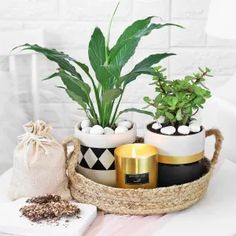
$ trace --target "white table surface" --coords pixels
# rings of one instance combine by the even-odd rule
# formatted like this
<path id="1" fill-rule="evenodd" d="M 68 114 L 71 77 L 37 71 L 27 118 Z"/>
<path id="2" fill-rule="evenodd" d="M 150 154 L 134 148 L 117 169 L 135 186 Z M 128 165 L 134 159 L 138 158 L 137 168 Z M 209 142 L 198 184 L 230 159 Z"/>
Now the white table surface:
<path id="1" fill-rule="evenodd" d="M 146 217 L 142 218 L 125 216 L 106 215 L 98 217 L 98 220 L 91 226 L 86 235 L 93 236 L 137 236 L 145 236 L 149 235 L 156 236 L 199 236 L 203 235 L 226 236 L 236 236 L 236 164 L 228 160 L 223 160 L 217 167 L 208 189 L 206 196 L 198 203 L 189 209 L 179 212 L 170 214 L 160 217 Z M 9 180 L 11 173 L 7 170 L 0 178 L 0 202 L 8 202 L 7 191 Z M 127 227 L 133 225 L 135 219 L 138 223 L 137 227 Z M 149 230 L 144 228 L 153 221 L 156 225 L 148 226 Z"/>
<path id="2" fill-rule="evenodd" d="M 167 216 L 162 217 L 159 225 L 159 229 L 151 236 L 199 236 L 203 235 L 226 236 L 236 236 L 236 164 L 226 159 L 218 165 L 211 180 L 206 196 L 199 202 L 197 204 L 186 210 L 166 215 Z"/>
<path id="3" fill-rule="evenodd" d="M 80 209 L 80 218 L 73 218 L 66 222 L 65 219 L 60 220 L 59 223 L 49 224 L 46 222 L 39 224 L 30 222 L 29 220 L 24 217 L 21 217 L 19 210 L 26 202 L 27 198 L 22 198 L 13 202 L 8 198 L 8 189 L 12 172 L 12 168 L 0 176 L 0 236 L 4 236 L 8 235 L 15 236 L 44 236 L 48 235 L 53 236 L 63 236 L 67 235 L 74 236 L 79 236 L 83 235 L 96 218 L 97 214 L 97 209 L 95 206 L 87 204 L 81 204 L 76 202 L 73 204 L 77 204 Z"/>

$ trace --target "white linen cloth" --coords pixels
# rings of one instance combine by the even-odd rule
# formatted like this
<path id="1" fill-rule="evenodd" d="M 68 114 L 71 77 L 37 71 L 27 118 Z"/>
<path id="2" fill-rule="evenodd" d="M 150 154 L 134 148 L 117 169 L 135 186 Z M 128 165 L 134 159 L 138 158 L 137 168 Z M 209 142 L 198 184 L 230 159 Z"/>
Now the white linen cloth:
<path id="1" fill-rule="evenodd" d="M 165 215 L 161 220 L 160 225 L 158 225 L 159 229 L 151 236 L 169 236 L 173 235 L 178 236 L 198 236 L 203 235 L 226 236 L 232 236 L 236 235 L 236 187 L 235 183 L 236 177 L 236 164 L 226 159 L 223 164 L 216 170 L 212 179 L 206 196 L 198 203 L 190 208 L 183 211 Z"/>

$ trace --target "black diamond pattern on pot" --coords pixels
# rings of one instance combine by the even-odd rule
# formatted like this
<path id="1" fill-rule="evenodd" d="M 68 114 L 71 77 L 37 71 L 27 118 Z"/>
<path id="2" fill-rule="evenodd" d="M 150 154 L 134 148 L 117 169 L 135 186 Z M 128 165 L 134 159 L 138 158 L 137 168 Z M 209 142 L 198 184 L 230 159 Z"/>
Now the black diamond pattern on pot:
<path id="1" fill-rule="evenodd" d="M 86 158 L 82 158 L 81 162 L 79 163 L 82 167 L 86 168 L 90 168 L 87 163 L 85 159 Z"/>
<path id="2" fill-rule="evenodd" d="M 102 148 L 91 148 L 81 145 L 81 151 L 79 159 L 79 164 L 83 167 L 96 170 L 114 170 L 115 168 L 115 163 L 114 152 L 115 148 L 106 149 Z"/>
<path id="3" fill-rule="evenodd" d="M 115 160 L 108 169 L 109 170 L 115 170 Z"/>
<path id="4" fill-rule="evenodd" d="M 83 155 L 87 152 L 88 148 L 88 147 L 81 145 L 81 152 Z"/>
<path id="5" fill-rule="evenodd" d="M 98 159 L 96 155 L 93 151 L 92 148 L 88 148 L 87 152 L 85 153 L 83 157 L 86 161 L 88 164 L 89 168 L 93 169 L 93 167 L 97 161 Z"/>
<path id="6" fill-rule="evenodd" d="M 107 150 L 103 148 L 91 148 L 93 152 L 96 156 L 98 159 L 99 159 L 102 154 Z"/>
<path id="7" fill-rule="evenodd" d="M 98 160 L 97 161 L 92 168 L 92 169 L 101 170 L 106 170 L 106 169 L 102 163 Z"/>
<path id="8" fill-rule="evenodd" d="M 99 157 L 99 160 L 108 171 L 109 168 L 115 160 L 114 157 L 114 155 L 108 150 L 110 149 L 106 149 L 103 154 Z"/>
<path id="9" fill-rule="evenodd" d="M 108 149 L 113 156 L 114 154 L 114 152 L 115 148 L 110 148 Z"/>
<path id="10" fill-rule="evenodd" d="M 115 170 L 115 157 L 113 162 L 108 169 L 109 170 Z M 115 148 L 110 148 L 108 149 L 113 156 L 114 156 L 114 154 Z"/>

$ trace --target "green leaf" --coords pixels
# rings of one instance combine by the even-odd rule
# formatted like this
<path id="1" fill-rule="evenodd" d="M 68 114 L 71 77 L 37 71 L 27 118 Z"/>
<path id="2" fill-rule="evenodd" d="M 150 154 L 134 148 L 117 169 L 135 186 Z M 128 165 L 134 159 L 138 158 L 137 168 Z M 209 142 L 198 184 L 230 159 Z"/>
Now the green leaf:
<path id="1" fill-rule="evenodd" d="M 91 64 L 95 72 L 96 72 L 98 68 L 102 65 L 104 65 L 106 59 L 105 52 L 105 39 L 103 34 L 100 28 L 96 27 L 91 37 L 89 44 L 89 51 L 88 49 L 89 59 Z"/>
<path id="2" fill-rule="evenodd" d="M 117 71 L 117 67 L 112 65 L 104 65 L 100 67 L 98 72 L 101 79 L 99 82 L 100 82 L 104 90 L 106 90 L 112 88 L 113 88 L 116 83 L 117 79 L 119 79 L 119 72 Z M 117 87 L 119 87 L 118 85 Z"/>
<path id="3" fill-rule="evenodd" d="M 209 90 L 205 90 L 204 97 L 206 98 L 210 98 L 211 96 L 211 92 Z"/>
<path id="4" fill-rule="evenodd" d="M 105 39 L 103 34 L 100 28 L 96 27 L 91 37 L 89 44 L 89 48 L 88 53 L 90 62 L 93 69 L 96 75 L 97 80 L 102 84 L 106 84 L 107 82 L 106 80 L 108 79 L 109 75 L 106 69 L 106 68 L 103 67 L 105 63 L 106 59 L 105 48 Z"/>
<path id="5" fill-rule="evenodd" d="M 169 119 L 171 121 L 175 119 L 174 115 L 167 111 L 165 111 L 165 117 Z"/>
<path id="6" fill-rule="evenodd" d="M 36 44 L 32 45 L 33 44 L 23 44 L 25 45 L 21 45 L 13 49 L 14 50 L 17 48 L 22 48 L 22 50 L 31 50 L 42 54 L 50 60 L 56 62 L 60 68 L 70 73 L 80 79 L 82 79 L 81 75 L 77 72 L 75 68 L 70 62 L 71 61 L 75 60 L 74 59 L 62 52 L 60 52 L 55 49 L 50 49 L 42 47 Z"/>
<path id="7" fill-rule="evenodd" d="M 113 101 L 117 98 L 122 94 L 122 90 L 117 88 L 118 89 L 113 89 L 107 90 L 104 92 L 103 97 L 102 96 L 104 102 L 107 103 L 109 103 Z"/>
<path id="8" fill-rule="evenodd" d="M 109 50 L 110 36 L 111 32 L 111 28 L 113 21 L 115 15 L 119 6 L 120 2 L 119 0 L 114 10 L 109 23 L 108 30 L 107 38 L 106 43 L 106 55 L 107 55 Z"/>
<path id="9" fill-rule="evenodd" d="M 181 121 L 183 118 L 181 109 L 179 109 L 176 114 L 176 117 L 177 121 Z"/>
<path id="10" fill-rule="evenodd" d="M 158 63 L 163 59 L 170 56 L 175 55 L 177 54 L 171 53 L 160 53 L 162 54 L 156 53 L 158 54 L 153 54 L 144 59 L 136 65 L 132 71 L 135 72 L 142 72 L 146 70 L 151 66 Z"/>
<path id="11" fill-rule="evenodd" d="M 121 85 L 124 81 L 125 84 L 127 84 L 131 82 L 136 79 L 139 75 L 144 74 L 148 74 L 155 75 L 156 72 L 155 71 L 153 68 L 149 68 L 153 65 L 158 63 L 163 59 L 170 56 L 171 56 L 176 54 L 170 53 L 160 53 L 162 54 L 156 53 L 158 54 L 153 54 L 144 59 L 135 66 L 131 72 L 121 77 L 120 81 L 119 82 Z"/>
<path id="12" fill-rule="evenodd" d="M 115 64 L 119 66 L 120 70 L 122 68 L 129 59 L 134 53 L 137 46 L 141 38 L 143 33 L 148 26 L 152 18 L 153 17 L 148 17 L 148 18 L 136 21 L 131 25 L 124 30 L 124 31 L 118 39 L 116 43 L 110 51 L 109 60 L 111 64 Z"/>
<path id="13" fill-rule="evenodd" d="M 45 56 L 50 60 L 56 62 L 60 68 L 68 72 L 74 76 L 78 77 L 77 78 L 82 80 L 82 79 L 81 75 L 77 72 L 74 66 L 69 63 L 72 62 L 73 62 L 81 68 L 89 77 L 92 81 L 93 82 L 94 82 L 92 76 L 90 75 L 88 66 L 76 60 L 63 52 L 60 52 L 55 49 L 50 49 L 42 47 L 38 45 L 25 44 L 14 48 L 13 50 L 15 50 L 17 48 L 22 48 L 22 50 L 32 50 L 36 52 L 41 53 Z M 55 73 L 53 74 L 47 78 L 45 80 L 53 78 L 53 77 L 57 76 L 57 73 Z"/>
<path id="14" fill-rule="evenodd" d="M 136 21 L 131 25 L 127 28 L 125 30 L 119 38 L 113 48 L 111 49 L 109 58 L 110 63 L 118 65 L 120 69 L 121 70 L 128 60 L 133 56 L 141 38 L 149 34 L 155 29 L 159 29 L 166 26 L 176 26 L 180 27 L 179 25 L 171 24 L 170 23 L 164 24 L 156 24 L 154 23 L 150 24 L 151 20 L 153 16 L 140 20 Z"/>
<path id="15" fill-rule="evenodd" d="M 63 83 L 69 91 L 74 92 L 72 93 L 76 94 L 81 97 L 81 98 L 85 103 L 89 103 L 89 99 L 90 89 L 89 85 L 82 81 L 70 75 L 64 71 L 62 70 L 60 70 L 59 74 Z"/>
<path id="16" fill-rule="evenodd" d="M 114 78 L 119 78 L 120 74 L 119 73 L 118 67 L 115 65 L 108 65 L 106 61 L 106 50 L 105 39 L 103 34 L 101 30 L 97 27 L 96 27 L 91 37 L 91 39 L 89 45 L 89 59 L 95 73 L 97 79 L 102 86 L 104 90 L 112 88 L 114 84 Z"/>
<path id="17" fill-rule="evenodd" d="M 175 97 L 169 96 L 168 98 L 170 99 L 167 101 L 169 105 L 173 108 L 175 108 L 176 104 L 178 103 L 178 99 Z"/>
<path id="18" fill-rule="evenodd" d="M 66 87 L 62 86 L 55 85 L 57 86 L 55 87 L 66 90 Z"/>
<path id="19" fill-rule="evenodd" d="M 156 97 L 154 101 L 155 104 L 157 104 L 161 103 L 162 99 L 162 95 L 160 92 Z"/>
<path id="20" fill-rule="evenodd" d="M 125 109 L 119 112 L 118 117 L 122 114 L 128 112 L 136 112 L 148 115 L 153 117 L 154 116 L 152 112 L 148 111 L 135 108 L 127 108 L 129 109 Z"/>
<path id="21" fill-rule="evenodd" d="M 42 80 L 48 80 L 56 77 L 59 76 L 59 72 L 56 72 L 52 74 L 51 75 L 44 79 Z"/>
<path id="22" fill-rule="evenodd" d="M 160 24 L 152 23 L 147 29 L 145 33 L 145 35 L 148 35 L 152 30 L 156 29 L 160 29 L 167 26 L 174 26 L 180 28 L 184 28 L 183 26 L 176 24 L 170 23 Z"/>
<path id="23" fill-rule="evenodd" d="M 84 102 L 82 97 L 72 91 L 68 89 L 66 89 L 66 91 L 69 96 L 72 100 L 76 102 L 85 110 L 87 109 L 87 104 Z"/>
<path id="24" fill-rule="evenodd" d="M 144 102 L 149 103 L 150 103 L 151 99 L 148 97 L 146 96 L 143 98 Z"/>
<path id="25" fill-rule="evenodd" d="M 79 66 L 88 76 L 91 76 L 89 72 L 89 69 L 87 65 L 78 61 L 74 60 L 72 61 Z"/>

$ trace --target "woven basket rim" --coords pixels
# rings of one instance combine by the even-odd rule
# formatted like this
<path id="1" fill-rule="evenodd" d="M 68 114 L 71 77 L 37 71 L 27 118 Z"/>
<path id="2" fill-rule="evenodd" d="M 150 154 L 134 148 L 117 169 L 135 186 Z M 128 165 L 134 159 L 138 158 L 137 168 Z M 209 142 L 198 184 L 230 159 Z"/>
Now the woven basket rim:
<path id="1" fill-rule="evenodd" d="M 199 178 L 193 181 L 182 184 L 177 185 L 173 185 L 165 187 L 159 187 L 148 189 L 141 188 L 133 189 L 127 189 L 110 186 L 99 183 L 92 180 L 81 174 L 76 171 L 75 174 L 80 177 L 86 180 L 86 181 L 94 183 L 96 185 L 105 187 L 108 189 L 117 191 L 117 190 L 125 192 L 133 191 L 134 192 L 139 192 L 140 190 L 143 192 L 148 192 L 159 189 L 157 190 L 161 191 L 162 190 L 168 191 L 166 190 L 170 190 L 176 187 L 177 186 L 187 186 L 194 183 L 199 181 L 208 175 L 214 168 L 211 164 L 210 160 L 207 158 L 203 158 L 208 162 L 209 166 L 210 167 L 206 167 L 208 170 Z"/>
<path id="2" fill-rule="evenodd" d="M 215 135 L 215 150 L 212 159 L 204 158 L 207 161 L 204 163 L 207 171 L 197 180 L 179 185 L 174 185 L 166 187 L 159 187 L 151 189 L 145 189 L 141 188 L 137 189 L 125 189 L 108 186 L 95 182 L 92 180 L 87 178 L 74 170 L 77 164 L 78 156 L 80 149 L 79 140 L 73 137 L 70 137 L 64 141 L 64 145 L 65 153 L 67 153 L 67 144 L 71 142 L 74 144 L 74 149 L 68 162 L 67 171 L 69 178 L 69 184 L 72 195 L 76 200 L 82 203 L 92 204 L 98 207 L 99 209 L 108 213 L 135 215 L 146 215 L 161 214 L 184 209 L 189 207 L 201 199 L 202 199 L 206 191 L 214 168 L 219 156 L 222 144 L 223 138 L 220 131 L 216 129 L 206 130 L 206 136 Z"/>

